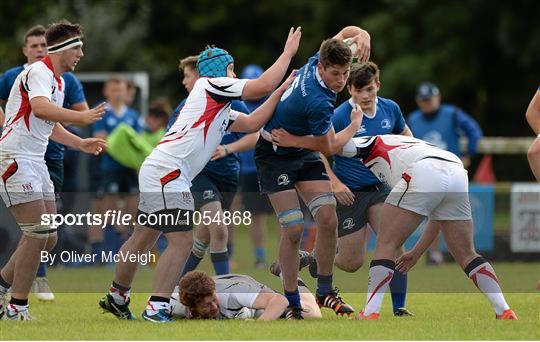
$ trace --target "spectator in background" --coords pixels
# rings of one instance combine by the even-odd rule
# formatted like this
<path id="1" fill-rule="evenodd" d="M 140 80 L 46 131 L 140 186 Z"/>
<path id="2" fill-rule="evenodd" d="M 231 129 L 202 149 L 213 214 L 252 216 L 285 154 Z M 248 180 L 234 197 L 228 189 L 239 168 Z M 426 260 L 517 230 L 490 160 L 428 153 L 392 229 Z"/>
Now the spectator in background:
<path id="1" fill-rule="evenodd" d="M 532 129 L 537 136 L 533 143 L 529 148 L 527 155 L 531 169 L 537 181 L 540 182 L 540 86 L 537 91 L 533 97 L 530 103 L 526 112 L 526 117 L 527 121 Z M 539 291 L 540 289 L 540 282 L 539 284 Z"/>
<path id="2" fill-rule="evenodd" d="M 257 172 L 254 159 L 254 148 L 239 154 L 240 158 L 241 168 L 240 181 L 241 197 L 243 205 L 243 210 L 251 212 L 252 216 L 252 223 L 250 229 L 251 239 L 254 250 L 255 268 L 264 268 L 266 265 L 266 249 L 264 244 L 266 231 L 267 229 L 266 224 L 269 214 L 273 214 L 273 209 L 266 194 L 260 194 L 257 177 Z M 251 64 L 244 67 L 241 73 L 241 78 L 246 79 L 256 79 L 264 72 L 263 68 L 258 65 Z M 255 101 L 243 101 L 250 112 L 258 108 L 266 99 L 266 97 Z"/>
<path id="3" fill-rule="evenodd" d="M 136 170 L 122 166 L 107 153 L 101 157 L 99 168 L 101 181 L 99 192 L 103 191 L 104 195 L 101 205 L 102 214 L 108 210 L 114 210 L 135 215 L 137 206 L 138 181 Z M 104 83 L 103 94 L 107 101 L 108 108 L 101 121 L 94 123 L 91 128 L 94 137 L 105 139 L 122 123 L 131 127 L 137 132 L 142 131 L 139 122 L 139 113 L 125 104 L 128 96 L 128 81 L 120 76 L 112 76 Z M 116 253 L 128 235 L 128 227 L 124 226 L 107 226 L 104 231 L 103 243 L 107 244 L 106 249 Z M 99 240 L 93 242 L 99 243 Z"/>
<path id="4" fill-rule="evenodd" d="M 26 63 L 7 70 L 0 78 L 0 127 L 3 123 L 3 113 L 1 107 L 6 104 L 12 87 L 18 75 L 29 65 L 41 60 L 47 53 L 47 45 L 45 35 L 46 30 L 42 25 L 38 25 L 31 28 L 25 33 L 24 38 L 22 52 L 26 58 Z M 50 139 L 45 154 L 45 160 L 50 177 L 54 185 L 57 200 L 62 189 L 64 178 L 64 146 Z M 79 111 L 84 111 L 89 109 L 81 83 L 72 72 L 65 72 L 62 76 L 65 83 L 63 108 Z M 46 276 L 47 267 L 46 263 L 40 263 L 35 280 L 33 285 L 33 289 L 38 299 L 44 301 L 53 301 L 54 297 Z"/>
<path id="5" fill-rule="evenodd" d="M 447 104 L 441 104 L 441 97 L 439 89 L 436 85 L 430 82 L 423 82 L 417 87 L 416 98 L 416 102 L 419 108 L 415 111 L 409 114 L 408 120 L 408 125 L 413 133 L 414 137 L 424 140 L 453 153 L 460 157 L 466 169 L 471 165 L 471 157 L 477 153 L 477 149 L 478 143 L 483 134 L 481 129 L 476 121 L 469 115 L 455 105 Z M 435 239 L 430 249 L 428 256 L 428 264 L 433 264 L 437 265 L 443 263 L 443 256 L 439 248 L 438 239 Z M 459 139 L 465 135 L 468 139 L 468 144 L 467 153 L 461 154 Z M 438 224 L 429 221 L 429 225 Z M 430 226 L 425 229 L 432 229 Z"/>

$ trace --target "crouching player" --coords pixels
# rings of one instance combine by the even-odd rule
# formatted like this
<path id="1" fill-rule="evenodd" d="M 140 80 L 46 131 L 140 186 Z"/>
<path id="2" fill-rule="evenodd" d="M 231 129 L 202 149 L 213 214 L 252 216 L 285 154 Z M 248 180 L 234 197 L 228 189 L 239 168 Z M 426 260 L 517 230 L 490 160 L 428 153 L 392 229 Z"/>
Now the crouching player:
<path id="1" fill-rule="evenodd" d="M 57 239 L 57 226 L 44 224 L 43 215 L 56 213 L 54 189 L 44 158 L 49 138 L 61 144 L 79 149 L 84 152 L 98 154 L 107 146 L 103 139 L 82 139 L 67 131 L 59 122 L 87 125 L 101 119 L 106 108 L 103 104 L 93 109 L 80 112 L 62 108 L 64 97 L 65 82 L 61 76 L 64 72 L 73 71 L 78 62 L 84 55 L 82 51 L 82 28 L 78 25 L 67 22 L 63 22 L 50 25 L 45 34 L 48 47 L 48 55 L 41 60 L 26 67 L 17 77 L 11 90 L 6 107 L 6 122 L 3 133 L 0 138 L 0 174 L 1 178 L 0 195 L 21 229 L 23 234 L 16 250 L 0 273 L 0 318 L 5 315 L 8 320 L 31 320 L 28 310 L 28 295 L 38 268 L 42 251 L 49 251 L 55 246 Z M 11 299 L 6 308 L 2 308 L 6 294 L 11 287 Z"/>
<path id="2" fill-rule="evenodd" d="M 292 319 L 292 311 L 288 308 L 288 300 L 281 294 L 277 293 L 265 285 L 246 275 L 230 274 L 212 277 L 201 271 L 191 271 L 182 278 L 179 285 L 179 292 L 174 294 L 171 300 L 172 312 L 173 316 L 180 318 L 203 319 L 245 319 L 274 320 L 279 318 Z M 302 318 L 321 318 L 321 313 L 313 295 L 299 278 L 298 283 L 303 310 Z"/>
<path id="3" fill-rule="evenodd" d="M 461 161 L 457 156 L 416 138 L 394 135 L 352 138 L 344 147 L 342 154 L 348 157 L 360 158 L 369 169 L 383 182 L 387 183 L 392 189 L 381 212 L 381 221 L 374 254 L 370 266 L 367 299 L 365 307 L 356 318 L 364 321 L 378 319 L 383 297 L 395 271 L 395 250 L 401 247 L 425 217 L 440 223 L 444 237 L 450 251 L 465 273 L 488 299 L 496 314 L 497 319 L 514 320 L 518 319 L 506 302 L 493 267 L 483 257 L 476 253 L 473 241 L 473 225 L 468 192 L 468 177 Z"/>

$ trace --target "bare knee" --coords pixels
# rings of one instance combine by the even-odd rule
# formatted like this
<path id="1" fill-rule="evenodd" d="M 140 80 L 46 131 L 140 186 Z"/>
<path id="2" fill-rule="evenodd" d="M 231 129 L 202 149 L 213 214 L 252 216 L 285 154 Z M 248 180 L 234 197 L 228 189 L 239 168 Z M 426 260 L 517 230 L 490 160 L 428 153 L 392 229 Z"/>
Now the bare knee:
<path id="1" fill-rule="evenodd" d="M 527 154 L 528 159 L 531 163 L 532 162 L 540 163 L 540 139 L 537 139 L 529 148 Z"/>
<path id="2" fill-rule="evenodd" d="M 353 273 L 355 272 L 362 267 L 364 262 L 363 258 L 359 259 L 354 259 L 352 258 L 343 260 L 342 258 L 337 259 L 339 258 L 336 257 L 335 264 L 338 268 L 344 271 L 349 273 Z"/>
<path id="3" fill-rule="evenodd" d="M 302 234 L 302 228 L 304 227 L 299 226 L 296 226 L 292 227 L 284 228 L 282 235 L 282 240 L 286 240 L 289 244 L 294 245 L 299 245 L 301 240 Z"/>
<path id="4" fill-rule="evenodd" d="M 335 211 L 336 210 L 330 210 L 333 208 L 329 207 L 325 207 L 320 209 L 317 216 L 317 229 L 322 229 L 320 230 L 328 232 L 331 231 L 335 231 L 338 223 L 337 221 L 337 217 Z"/>

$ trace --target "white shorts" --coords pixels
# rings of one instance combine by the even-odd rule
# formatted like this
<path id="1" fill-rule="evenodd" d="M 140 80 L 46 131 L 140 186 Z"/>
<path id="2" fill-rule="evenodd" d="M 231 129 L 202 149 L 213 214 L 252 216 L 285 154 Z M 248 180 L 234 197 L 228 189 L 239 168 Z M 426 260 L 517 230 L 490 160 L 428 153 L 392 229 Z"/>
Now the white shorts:
<path id="1" fill-rule="evenodd" d="M 408 210 L 427 217 L 432 220 L 472 220 L 471 207 L 468 192 L 468 179 L 467 172 L 460 164 L 431 158 L 427 158 L 414 163 L 403 175 L 402 179 L 396 184 L 387 198 L 386 203 Z"/>
<path id="2" fill-rule="evenodd" d="M 163 210 L 178 209 L 194 211 L 194 201 L 190 189 L 191 182 L 179 168 L 169 167 L 158 165 L 150 161 L 146 160 L 140 169 L 139 174 L 139 183 L 140 197 L 138 209 L 143 213 L 150 214 Z"/>
<path id="3" fill-rule="evenodd" d="M 37 161 L 29 159 L 14 158 L 0 159 L 0 173 L 1 177 L 0 196 L 6 205 L 8 207 L 19 204 L 26 203 L 42 199 L 46 201 L 55 201 L 54 186 L 51 180 L 45 161 Z"/>

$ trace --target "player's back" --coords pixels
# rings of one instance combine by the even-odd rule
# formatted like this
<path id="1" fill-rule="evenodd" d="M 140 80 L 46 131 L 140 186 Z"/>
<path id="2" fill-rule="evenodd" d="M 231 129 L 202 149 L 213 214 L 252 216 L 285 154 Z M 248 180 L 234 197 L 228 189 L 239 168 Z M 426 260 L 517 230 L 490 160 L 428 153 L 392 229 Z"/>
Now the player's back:
<path id="1" fill-rule="evenodd" d="M 179 114 L 177 119 L 169 129 L 153 152 L 147 159 L 162 163 L 173 164 L 188 174 L 190 179 L 194 178 L 204 167 L 219 144 L 234 114 L 231 116 L 231 101 L 240 98 L 246 81 L 226 77 L 214 78 L 200 77 L 195 84 Z"/>
<path id="2" fill-rule="evenodd" d="M 431 158 L 453 162 L 461 164 L 461 160 L 455 154 L 441 149 L 425 141 L 412 137 L 397 135 L 382 135 L 378 136 L 353 138 L 344 148 L 343 153 L 346 156 L 355 156 L 361 158 L 363 162 L 379 180 L 393 187 L 402 178 L 402 174 L 420 160 Z"/>
<path id="3" fill-rule="evenodd" d="M 227 274 L 225 275 L 217 276 L 213 277 L 216 284 L 216 293 L 220 302 L 220 312 L 223 317 L 228 318 L 236 318 L 240 312 L 244 307 L 251 308 L 257 296 L 263 289 L 267 289 L 267 287 L 250 276 L 238 274 Z"/>

